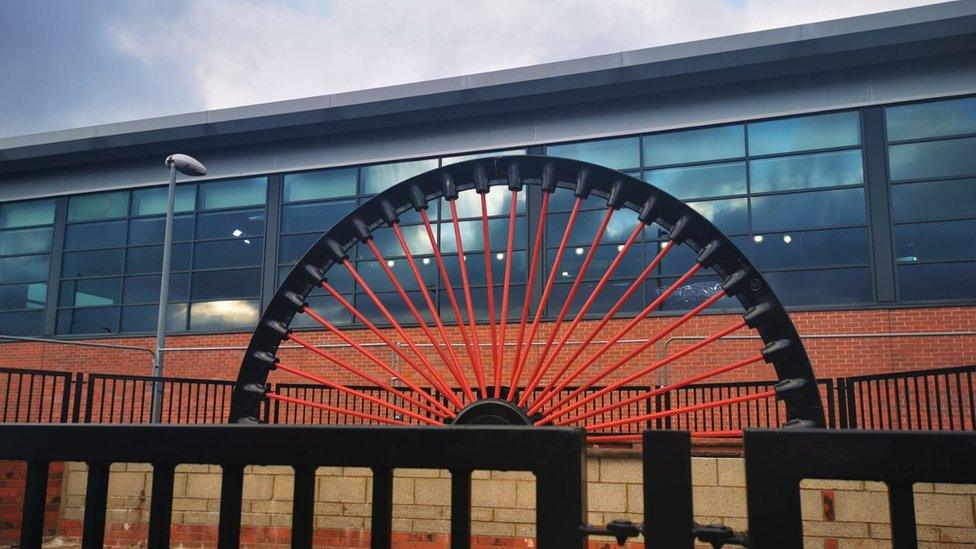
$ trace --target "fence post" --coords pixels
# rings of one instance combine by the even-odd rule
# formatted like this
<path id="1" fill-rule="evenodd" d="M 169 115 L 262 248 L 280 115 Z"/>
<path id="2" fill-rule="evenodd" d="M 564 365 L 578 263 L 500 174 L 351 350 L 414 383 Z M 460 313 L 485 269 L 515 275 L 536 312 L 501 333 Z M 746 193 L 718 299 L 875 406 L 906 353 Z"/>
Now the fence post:
<path id="1" fill-rule="evenodd" d="M 828 378 L 820 381 L 824 384 L 824 393 L 826 402 L 827 426 L 832 429 L 836 429 L 834 379 Z"/>
<path id="2" fill-rule="evenodd" d="M 87 386 L 84 415 L 84 423 L 90 423 L 92 418 L 92 411 L 94 396 L 94 381 L 91 376 L 89 376 Z"/>
<path id="3" fill-rule="evenodd" d="M 855 390 L 856 383 L 846 378 L 846 389 L 845 393 L 846 397 L 848 414 L 847 414 L 848 428 L 855 429 L 859 427 L 856 405 Z"/>
<path id="4" fill-rule="evenodd" d="M 846 387 L 846 378 L 836 378 L 836 392 L 839 420 L 839 429 L 845 429 L 849 428 L 848 411 Z"/>

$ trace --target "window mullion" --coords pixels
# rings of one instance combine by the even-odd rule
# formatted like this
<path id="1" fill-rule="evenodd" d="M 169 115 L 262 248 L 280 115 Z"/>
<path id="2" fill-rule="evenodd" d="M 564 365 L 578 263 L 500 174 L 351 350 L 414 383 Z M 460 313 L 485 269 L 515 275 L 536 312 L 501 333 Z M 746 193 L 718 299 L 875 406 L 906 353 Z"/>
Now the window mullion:
<path id="1" fill-rule="evenodd" d="M 59 197 L 56 202 L 52 244 L 50 255 L 50 265 L 46 296 L 43 329 L 43 335 L 52 335 L 56 333 L 56 329 L 62 260 L 67 223 L 66 222 L 68 197 Z"/>
<path id="2" fill-rule="evenodd" d="M 876 300 L 881 303 L 895 302 L 896 292 L 893 240 L 892 235 L 887 170 L 887 155 L 884 120 L 884 111 L 882 107 L 872 107 L 862 110 L 862 137 L 864 145 L 864 162 L 870 234 L 876 292 Z"/>

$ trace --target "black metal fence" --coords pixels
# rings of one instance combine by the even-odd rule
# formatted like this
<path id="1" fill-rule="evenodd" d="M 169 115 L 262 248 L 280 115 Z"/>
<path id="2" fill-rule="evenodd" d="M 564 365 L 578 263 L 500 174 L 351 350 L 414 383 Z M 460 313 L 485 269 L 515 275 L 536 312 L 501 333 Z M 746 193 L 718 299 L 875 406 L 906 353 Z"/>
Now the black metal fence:
<path id="1" fill-rule="evenodd" d="M 162 385 L 162 423 L 176 424 L 226 423 L 233 386 L 233 381 L 106 374 L 87 374 L 0 367 L 0 423 L 26 422 L 43 423 L 148 423 L 151 416 L 154 380 Z M 976 366 L 959 367 L 818 380 L 829 428 L 976 431 Z M 631 424 L 615 428 L 612 434 L 633 434 L 645 429 L 703 431 L 739 430 L 748 427 L 777 427 L 786 419 L 784 405 L 770 398 L 657 419 L 645 425 Z M 635 416 L 770 390 L 776 381 L 744 381 L 695 384 L 631 403 L 625 415 Z M 286 396 L 364 412 L 378 417 L 396 417 L 390 409 L 316 384 L 280 383 L 268 386 L 268 390 Z M 298 424 L 346 423 L 363 425 L 365 420 L 277 400 L 264 407 L 262 417 L 267 423 Z M 645 393 L 654 386 L 628 386 L 614 390 L 580 408 L 582 414 Z M 371 396 L 416 412 L 423 412 L 418 407 L 376 387 L 352 387 Z M 619 410 L 590 417 L 586 423 L 596 423 L 622 416 Z M 576 397 L 581 399 L 598 390 L 597 386 Z M 570 386 L 561 397 L 569 394 L 575 389 Z"/>

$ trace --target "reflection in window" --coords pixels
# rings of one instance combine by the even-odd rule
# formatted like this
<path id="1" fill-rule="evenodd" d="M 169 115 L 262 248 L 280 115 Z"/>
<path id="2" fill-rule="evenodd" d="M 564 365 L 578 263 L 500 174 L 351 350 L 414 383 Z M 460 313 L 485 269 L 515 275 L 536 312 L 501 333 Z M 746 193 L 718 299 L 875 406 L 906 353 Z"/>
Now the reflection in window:
<path id="1" fill-rule="evenodd" d="M 815 228 L 865 224 L 866 214 L 863 188 L 856 188 L 781 195 L 752 197 L 753 230 L 760 233 L 791 229 Z"/>
<path id="2" fill-rule="evenodd" d="M 196 302 L 191 304 L 189 325 L 191 330 L 196 331 L 223 330 L 230 328 L 246 328 L 254 326 L 257 322 L 260 314 L 258 300 L 224 300 L 222 301 Z"/>
<path id="3" fill-rule="evenodd" d="M 0 229 L 17 228 L 22 227 L 53 224 L 55 211 L 55 200 L 36 200 L 27 202 L 16 202 L 0 204 Z"/>
<path id="4" fill-rule="evenodd" d="M 885 110 L 888 141 L 896 141 L 954 135 L 976 133 L 976 97 L 888 107 Z"/>
<path id="5" fill-rule="evenodd" d="M 763 275 L 773 290 L 785 305 L 816 305 L 866 303 L 873 300 L 873 295 L 870 268 L 863 268 L 768 272 Z"/>
<path id="6" fill-rule="evenodd" d="M 74 196 L 69 199 L 68 212 L 68 222 L 126 217 L 128 211 L 129 191 L 117 191 L 113 192 Z"/>
<path id="7" fill-rule="evenodd" d="M 930 223 L 900 224 L 895 226 L 894 232 L 895 242 L 895 255 L 897 263 L 912 263 L 938 261 L 970 260 L 976 257 L 976 219 Z"/>
<path id="8" fill-rule="evenodd" d="M 963 176 L 970 176 L 976 173 L 976 156 L 972 153 L 976 148 L 976 138 L 962 138 L 950 140 L 893 145 L 889 147 L 890 174 L 893 181 Z"/>
<path id="9" fill-rule="evenodd" d="M 751 191 L 762 192 L 863 184 L 863 174 L 860 150 L 843 151 L 753 160 L 749 166 Z"/>
<path id="10" fill-rule="evenodd" d="M 929 221 L 947 219 L 976 218 L 976 179 L 954 180 L 894 185 L 891 190 L 892 214 L 893 222 Z"/>
<path id="11" fill-rule="evenodd" d="M 779 269 L 833 265 L 844 265 L 867 264 L 869 260 L 868 253 L 869 249 L 867 229 L 863 227 L 854 228 L 817 231 L 798 231 L 775 233 L 755 234 L 751 239 L 752 261 L 760 269 Z"/>
<path id="12" fill-rule="evenodd" d="M 245 179 L 231 180 L 206 183 L 200 185 L 200 193 L 201 209 L 208 210 L 259 205 L 265 204 L 266 198 L 266 186 L 267 178 L 263 177 Z"/>
<path id="13" fill-rule="evenodd" d="M 904 301 L 937 301 L 967 299 L 973 299 L 973 288 L 976 283 L 976 262 L 959 262 L 955 263 L 936 263 L 912 265 L 898 265 L 897 270 L 899 285 L 899 298 Z"/>
<path id="14" fill-rule="evenodd" d="M 356 195 L 357 173 L 357 168 L 337 169 L 287 174 L 284 178 L 284 201 L 291 202 L 324 199 L 352 196 Z"/>
<path id="15" fill-rule="evenodd" d="M 748 232 L 748 206 L 747 199 L 714 200 L 699 202 L 691 202 L 687 204 L 697 211 L 710 221 L 726 234 L 740 234 Z"/>
<path id="16" fill-rule="evenodd" d="M 412 161 L 361 167 L 362 187 L 363 194 L 376 194 L 403 180 L 420 174 L 438 167 L 438 161 L 434 159 Z"/>
<path id="17" fill-rule="evenodd" d="M 738 162 L 729 164 L 715 164 L 709 165 L 662 169 L 645 172 L 645 180 L 666 192 L 682 200 L 744 194 L 746 193 L 746 184 L 745 163 Z"/>
<path id="18" fill-rule="evenodd" d="M 742 157 L 745 153 L 743 125 L 726 126 L 656 134 L 644 137 L 644 166 L 659 166 L 726 159 Z"/>
<path id="19" fill-rule="evenodd" d="M 612 139 L 548 146 L 545 153 L 550 156 L 569 158 L 584 161 L 619 170 L 625 170 L 638 168 L 640 164 L 639 157 L 639 140 L 636 136 L 631 138 Z"/>
<path id="20" fill-rule="evenodd" d="M 749 150 L 750 155 L 760 155 L 836 147 L 855 146 L 860 143 L 859 114 L 855 111 L 798 117 L 751 123 L 747 125 Z"/>
<path id="21" fill-rule="evenodd" d="M 166 214 L 168 203 L 168 187 L 156 187 L 155 188 L 134 190 L 132 194 L 132 216 Z M 174 207 L 174 212 L 186 212 L 193 211 L 195 207 L 196 191 L 196 185 L 181 185 L 176 187 Z"/>

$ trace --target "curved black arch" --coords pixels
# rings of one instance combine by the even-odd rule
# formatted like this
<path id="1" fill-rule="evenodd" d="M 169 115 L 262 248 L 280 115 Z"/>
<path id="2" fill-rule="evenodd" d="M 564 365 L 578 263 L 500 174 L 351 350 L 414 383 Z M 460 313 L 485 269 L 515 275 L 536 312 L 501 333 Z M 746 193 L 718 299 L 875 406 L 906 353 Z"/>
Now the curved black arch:
<path id="1" fill-rule="evenodd" d="M 824 417 L 821 399 L 810 363 L 799 336 L 787 313 L 761 274 L 727 236 L 700 214 L 679 200 L 650 184 L 627 174 L 586 162 L 562 158 L 526 155 L 479 158 L 434 169 L 396 184 L 362 204 L 326 232 L 297 263 L 281 285 L 262 316 L 245 353 L 234 390 L 229 420 L 234 423 L 254 423 L 258 420 L 268 374 L 275 366 L 275 355 L 295 314 L 301 310 L 309 294 L 331 267 L 345 260 L 353 246 L 370 238 L 374 231 L 387 227 L 410 209 L 424 209 L 432 201 L 454 197 L 463 190 L 477 189 L 483 192 L 492 186 L 506 186 L 512 190 L 520 190 L 526 185 L 539 185 L 544 192 L 553 192 L 558 188 L 571 190 L 577 196 L 593 195 L 607 200 L 609 208 L 633 210 L 645 224 L 657 223 L 668 231 L 670 240 L 688 245 L 698 256 L 697 261 L 717 275 L 723 282 L 723 289 L 741 301 L 749 327 L 755 328 L 766 345 L 766 359 L 773 365 L 778 378 L 777 397 L 785 402 L 790 426 L 824 426 Z"/>

